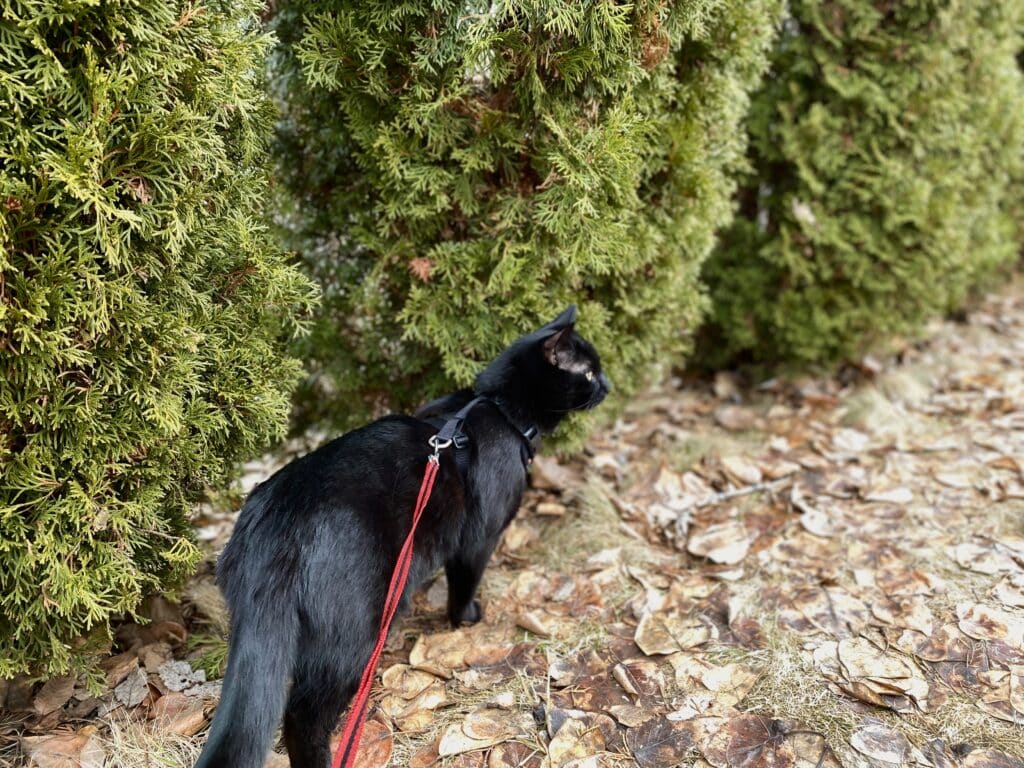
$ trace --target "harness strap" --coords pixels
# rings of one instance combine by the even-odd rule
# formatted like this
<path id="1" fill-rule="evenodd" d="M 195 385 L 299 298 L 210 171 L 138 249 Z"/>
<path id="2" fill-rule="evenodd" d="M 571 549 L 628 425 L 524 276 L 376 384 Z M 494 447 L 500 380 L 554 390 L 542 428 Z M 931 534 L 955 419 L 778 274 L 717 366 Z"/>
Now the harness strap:
<path id="1" fill-rule="evenodd" d="M 524 468 L 528 468 L 535 456 L 540 435 L 540 431 L 535 425 L 531 424 L 524 429 L 519 426 L 499 400 L 483 395 L 476 395 L 453 416 L 445 421 L 437 435 L 432 439 L 431 446 L 438 442 L 446 447 L 449 441 L 458 449 L 464 448 L 468 442 L 468 438 L 461 431 L 461 427 L 471 410 L 481 403 L 486 402 L 495 408 L 521 440 L 521 461 Z"/>
<path id="2" fill-rule="evenodd" d="M 493 405 L 518 435 L 521 440 L 521 460 L 525 468 L 529 467 L 536 453 L 540 435 L 539 429 L 533 424 L 528 425 L 526 429 L 520 428 L 507 411 L 497 399 L 484 398 Z"/>
<path id="3" fill-rule="evenodd" d="M 454 444 L 459 448 L 463 447 L 466 436 L 461 433 L 460 428 L 470 412 L 475 406 L 487 399 L 482 396 L 477 396 L 472 399 L 453 416 L 447 420 L 437 434 L 431 440 L 431 445 L 436 447 L 437 443 L 445 443 Z M 461 438 L 462 444 L 458 444 Z"/>

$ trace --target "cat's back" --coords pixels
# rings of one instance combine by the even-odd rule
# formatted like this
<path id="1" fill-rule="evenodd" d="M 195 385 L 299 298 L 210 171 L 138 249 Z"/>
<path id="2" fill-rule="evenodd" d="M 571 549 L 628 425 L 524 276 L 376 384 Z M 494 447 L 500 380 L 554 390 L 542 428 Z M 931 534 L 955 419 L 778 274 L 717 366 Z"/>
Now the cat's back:
<path id="1" fill-rule="evenodd" d="M 288 538 L 305 523 L 324 513 L 333 514 L 341 508 L 350 508 L 354 513 L 359 507 L 376 506 L 421 474 L 429 449 L 427 441 L 435 430 L 428 424 L 409 416 L 394 415 L 384 417 L 332 440 L 311 452 L 288 463 L 251 492 L 240 513 L 232 540 L 245 536 L 263 535 Z"/>
<path id="2" fill-rule="evenodd" d="M 251 492 L 240 511 L 233 533 L 218 562 L 218 579 L 229 589 L 235 572 L 273 568 L 274 572 L 283 575 L 292 569 L 288 565 L 328 530 L 357 546 L 368 520 L 386 521 L 396 498 L 414 493 L 429 450 L 427 441 L 435 430 L 428 424 L 409 416 L 387 416 L 332 440 L 313 451 L 288 463 Z"/>
<path id="3" fill-rule="evenodd" d="M 430 426 L 412 417 L 399 415 L 390 415 L 337 437 L 309 453 L 290 462 L 255 489 L 247 500 L 242 513 L 259 511 L 271 499 L 281 501 L 287 498 L 300 504 L 291 511 L 299 514 L 312 508 L 317 500 L 325 500 L 333 494 L 357 495 L 372 486 L 390 482 L 395 474 L 414 464 L 421 468 L 425 457 L 429 450 L 427 441 L 434 431 Z"/>

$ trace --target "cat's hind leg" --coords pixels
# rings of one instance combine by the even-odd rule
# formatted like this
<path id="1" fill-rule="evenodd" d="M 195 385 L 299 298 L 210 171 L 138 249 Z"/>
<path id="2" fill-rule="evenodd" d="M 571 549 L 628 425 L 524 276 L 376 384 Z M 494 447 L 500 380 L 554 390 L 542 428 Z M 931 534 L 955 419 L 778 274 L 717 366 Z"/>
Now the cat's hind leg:
<path id="1" fill-rule="evenodd" d="M 291 768 L 328 768 L 331 763 L 330 737 L 337 725 L 342 712 L 355 693 L 359 682 L 349 671 L 340 669 L 328 660 L 321 659 L 312 664 L 303 664 L 301 668 L 296 670 L 284 717 L 284 739 L 287 747 Z"/>

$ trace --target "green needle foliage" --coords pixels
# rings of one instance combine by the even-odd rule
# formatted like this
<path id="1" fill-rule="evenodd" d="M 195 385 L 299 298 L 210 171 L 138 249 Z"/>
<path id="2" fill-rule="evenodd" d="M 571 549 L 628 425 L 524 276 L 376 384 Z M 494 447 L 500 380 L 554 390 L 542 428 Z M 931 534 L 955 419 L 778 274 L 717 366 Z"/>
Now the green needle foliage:
<path id="1" fill-rule="evenodd" d="M 230 465 L 281 433 L 300 366 L 284 350 L 313 297 L 311 286 L 285 259 L 260 223 L 266 187 L 264 140 L 273 116 L 258 79 L 268 43 L 255 22 L 256 2 L 232 2 L 7 0 L 0 4 L 0 377 L 0 678 L 24 671 L 54 674 L 85 665 L 84 652 L 105 640 L 108 617 L 133 610 L 143 595 L 169 585 L 192 568 L 198 554 L 188 532 L 188 510 L 207 484 L 221 480 Z"/>
<path id="2" fill-rule="evenodd" d="M 929 317 L 962 305 L 972 289 L 1016 257 L 1014 210 L 1020 200 L 1012 185 L 1024 162 L 1024 85 L 1014 57 L 1021 47 L 1022 0 L 921 0 L 879 3 L 872 0 L 791 0 L 790 14 L 773 57 L 773 75 L 754 99 L 750 116 L 752 174 L 742 185 L 739 217 L 705 267 L 712 298 L 712 317 L 702 340 L 702 360 L 715 366 L 731 360 L 829 362 L 858 353 L 866 345 L 889 334 L 911 332 Z"/>
<path id="3" fill-rule="evenodd" d="M 303 403 L 307 415 L 348 426 L 385 407 L 406 408 L 451 386 L 468 384 L 482 363 L 518 334 L 556 315 L 569 301 L 579 304 L 583 331 L 595 341 L 620 392 L 633 390 L 666 362 L 679 362 L 703 307 L 697 276 L 717 228 L 731 218 L 732 175 L 742 160 L 746 141 L 741 127 L 750 92 L 763 70 L 780 5 L 776 0 L 643 0 L 627 5 L 604 1 L 516 0 L 480 3 L 422 0 L 371 4 L 332 0 L 282 0 L 273 25 L 283 45 L 273 62 L 274 92 L 283 112 L 276 149 L 285 196 L 280 218 L 311 275 L 322 285 L 325 299 L 317 327 L 300 348 L 315 370 Z"/>

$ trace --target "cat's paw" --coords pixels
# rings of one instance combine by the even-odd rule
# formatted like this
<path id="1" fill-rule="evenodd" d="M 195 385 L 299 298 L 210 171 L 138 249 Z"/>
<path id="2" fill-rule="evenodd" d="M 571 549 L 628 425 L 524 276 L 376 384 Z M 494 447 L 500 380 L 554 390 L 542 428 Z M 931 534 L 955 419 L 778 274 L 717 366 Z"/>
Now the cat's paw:
<path id="1" fill-rule="evenodd" d="M 460 615 L 450 615 L 450 619 L 453 626 L 457 627 L 463 624 L 474 624 L 479 622 L 483 617 L 483 612 L 479 601 L 474 599 L 463 608 Z"/>

